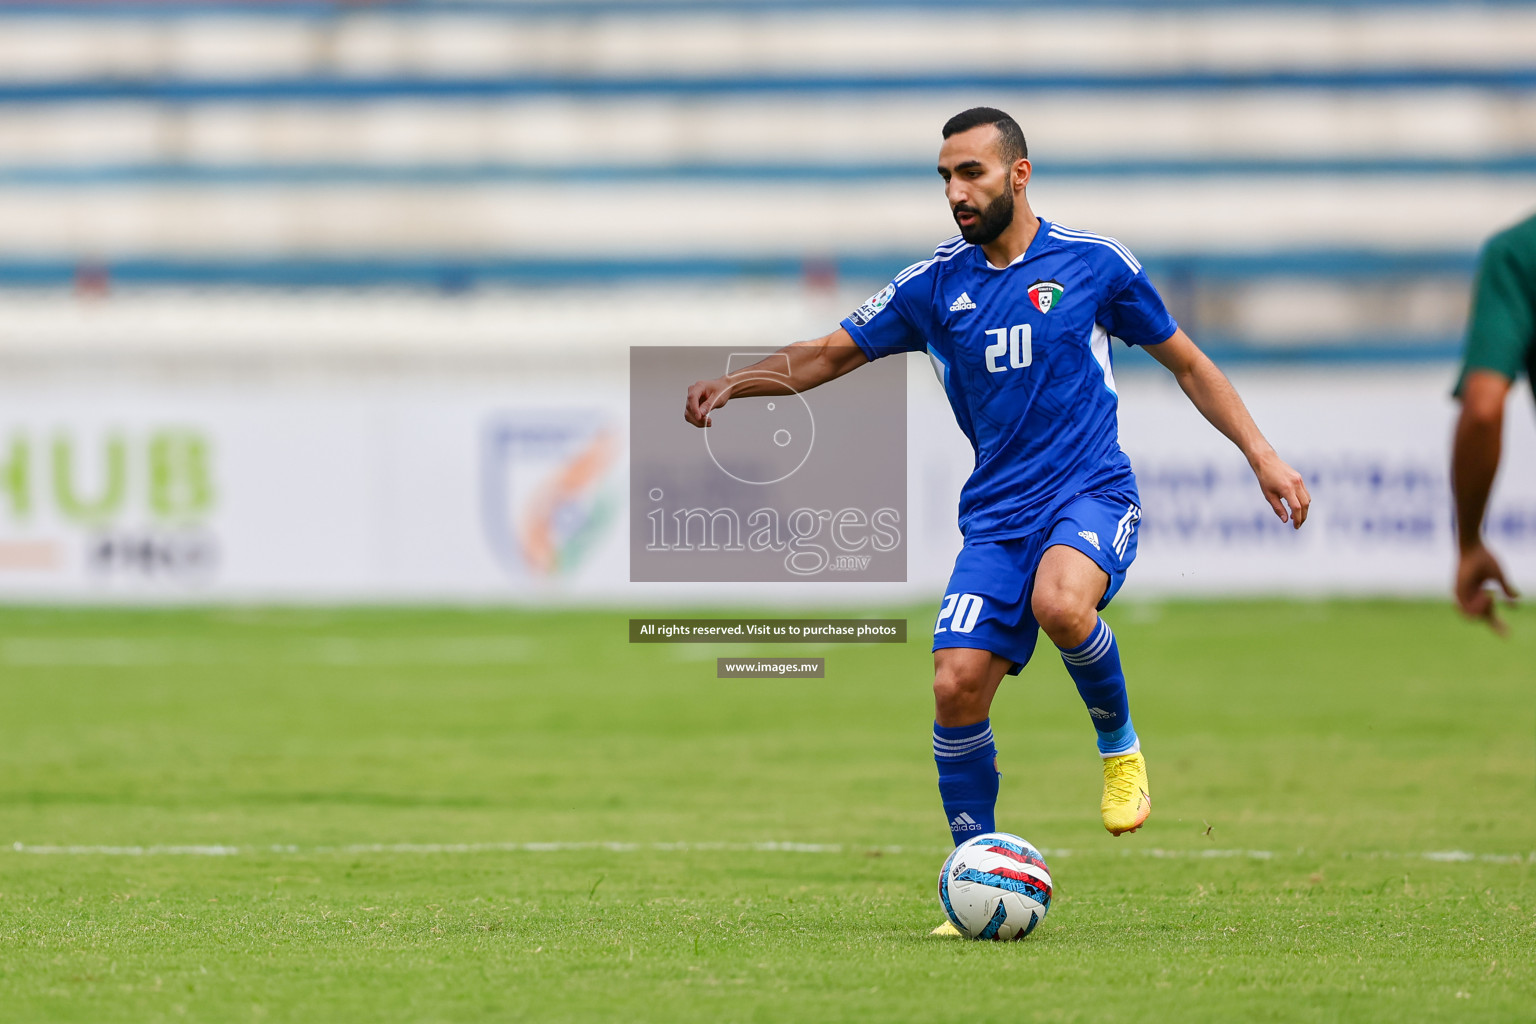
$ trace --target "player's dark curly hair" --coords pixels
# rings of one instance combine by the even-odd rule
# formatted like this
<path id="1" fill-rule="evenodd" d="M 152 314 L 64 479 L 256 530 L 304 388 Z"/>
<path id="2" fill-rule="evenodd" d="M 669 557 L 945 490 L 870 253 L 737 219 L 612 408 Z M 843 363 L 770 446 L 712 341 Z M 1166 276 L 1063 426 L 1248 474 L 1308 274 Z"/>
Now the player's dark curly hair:
<path id="1" fill-rule="evenodd" d="M 1028 157 L 1026 140 L 1018 123 L 1008 114 L 998 109 L 989 107 L 973 107 L 953 116 L 943 126 L 942 137 L 946 139 L 955 134 L 985 125 L 995 125 L 999 133 L 999 148 L 1001 156 L 1009 164 Z"/>

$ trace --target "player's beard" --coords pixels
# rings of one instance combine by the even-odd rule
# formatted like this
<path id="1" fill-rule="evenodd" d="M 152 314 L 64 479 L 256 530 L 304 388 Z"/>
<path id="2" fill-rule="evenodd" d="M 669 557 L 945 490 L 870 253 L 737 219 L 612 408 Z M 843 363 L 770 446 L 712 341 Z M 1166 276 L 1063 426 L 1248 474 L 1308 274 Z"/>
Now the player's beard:
<path id="1" fill-rule="evenodd" d="M 953 213 L 970 212 L 976 215 L 976 221 L 969 227 L 957 224 L 965 241 L 974 245 L 984 246 L 997 239 L 1010 225 L 1014 217 L 1015 205 L 1011 190 L 1006 189 L 982 210 L 964 203 L 954 209 Z"/>

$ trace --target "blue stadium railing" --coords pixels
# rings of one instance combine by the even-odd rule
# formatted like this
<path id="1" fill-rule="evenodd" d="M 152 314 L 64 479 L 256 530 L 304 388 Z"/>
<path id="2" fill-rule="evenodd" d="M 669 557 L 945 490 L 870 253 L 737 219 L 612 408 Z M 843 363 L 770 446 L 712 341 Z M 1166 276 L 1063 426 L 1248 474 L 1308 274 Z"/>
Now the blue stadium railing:
<path id="1" fill-rule="evenodd" d="M 0 288 L 84 288 L 93 292 L 114 288 L 168 287 L 222 289 L 406 289 L 458 294 L 482 287 L 598 287 L 671 281 L 778 280 L 877 282 L 888 279 L 909 262 L 910 254 L 846 254 L 832 257 L 701 255 L 591 259 L 522 255 L 469 258 L 335 258 L 127 257 L 97 261 L 0 257 Z M 1474 256 L 1458 251 L 1405 253 L 1375 251 L 1295 250 L 1260 253 L 1143 255 L 1148 272 L 1171 298 L 1201 287 L 1275 276 L 1355 283 L 1425 277 L 1467 279 L 1473 270 Z M 1224 361 L 1277 363 L 1441 361 L 1455 357 L 1460 339 L 1421 332 L 1370 337 L 1357 334 L 1284 345 L 1230 336 L 1187 323 L 1207 350 Z"/>
<path id="2" fill-rule="evenodd" d="M 386 185 L 535 184 L 550 182 L 633 183 L 697 182 L 759 184 L 786 183 L 937 182 L 933 167 L 910 162 L 692 162 L 686 163 L 574 163 L 560 167 L 509 163 L 454 164 L 149 162 L 112 164 L 0 165 L 0 187 L 161 185 L 236 186 L 331 184 Z M 1036 154 L 1036 173 L 1058 178 L 1216 177 L 1237 179 L 1261 176 L 1348 178 L 1367 176 L 1411 177 L 1465 175 L 1494 178 L 1531 177 L 1536 186 L 1536 152 L 1469 157 L 1422 156 L 1279 158 L 1240 157 L 1058 158 Z"/>
<path id="3" fill-rule="evenodd" d="M 0 83 L 0 104 L 105 102 L 202 103 L 225 102 L 375 102 L 383 100 L 456 100 L 559 96 L 574 98 L 687 98 L 774 95 L 861 95 L 908 92 L 936 93 L 957 91 L 1016 92 L 1211 92 L 1297 90 L 1372 92 L 1435 89 L 1471 89 L 1524 92 L 1536 89 L 1536 63 L 1512 67 L 1412 67 L 1352 69 L 1263 69 L 1247 71 L 1212 69 L 1137 72 L 1059 71 L 983 73 L 787 74 L 592 76 L 530 74 L 503 76 L 403 76 L 315 75 L 269 78 L 134 79 L 120 78 L 50 81 L 9 81 Z"/>
<path id="4" fill-rule="evenodd" d="M 885 281 L 912 262 L 913 252 L 818 256 L 707 254 L 577 258 L 544 253 L 489 256 L 312 257 L 128 256 L 101 259 L 35 258 L 0 255 L 0 286 L 54 286 L 75 283 L 82 273 L 98 274 L 117 283 L 139 285 L 236 285 L 290 287 L 354 287 L 403 286 L 456 289 L 495 284 L 541 286 L 568 284 L 589 285 L 652 280 L 795 279 L 824 276 L 851 281 Z M 1278 277 L 1360 283 L 1447 276 L 1466 279 L 1475 268 L 1475 254 L 1466 251 L 1296 250 L 1262 252 L 1139 254 L 1150 275 L 1167 285 L 1226 284 Z"/>

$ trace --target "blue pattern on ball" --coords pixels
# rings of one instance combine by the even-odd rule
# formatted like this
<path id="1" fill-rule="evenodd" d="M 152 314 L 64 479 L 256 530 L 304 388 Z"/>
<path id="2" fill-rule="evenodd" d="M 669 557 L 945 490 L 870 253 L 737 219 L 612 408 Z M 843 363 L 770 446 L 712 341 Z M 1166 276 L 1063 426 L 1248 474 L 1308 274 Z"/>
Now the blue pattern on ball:
<path id="1" fill-rule="evenodd" d="M 967 867 L 959 876 L 958 880 L 972 881 L 1022 894 L 1034 900 L 1048 910 L 1050 902 L 1050 895 L 1046 890 L 1036 884 Z"/>
<path id="2" fill-rule="evenodd" d="M 1004 924 L 1007 914 L 1005 904 L 1000 900 L 996 909 L 988 924 L 978 935 L 977 939 L 988 940 L 995 939 L 1000 928 Z"/>

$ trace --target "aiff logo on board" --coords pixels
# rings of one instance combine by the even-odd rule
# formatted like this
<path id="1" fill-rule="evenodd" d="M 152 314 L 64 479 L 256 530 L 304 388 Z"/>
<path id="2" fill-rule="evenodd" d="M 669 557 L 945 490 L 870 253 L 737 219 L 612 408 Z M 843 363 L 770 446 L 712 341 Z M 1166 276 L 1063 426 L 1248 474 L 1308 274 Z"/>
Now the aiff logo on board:
<path id="1" fill-rule="evenodd" d="M 548 578 L 570 574 L 588 554 L 616 514 L 620 493 L 614 478 L 620 449 L 618 431 L 603 414 L 572 411 L 510 416 L 494 421 L 484 433 L 482 484 L 483 518 L 488 541 L 501 564 L 514 573 Z"/>

